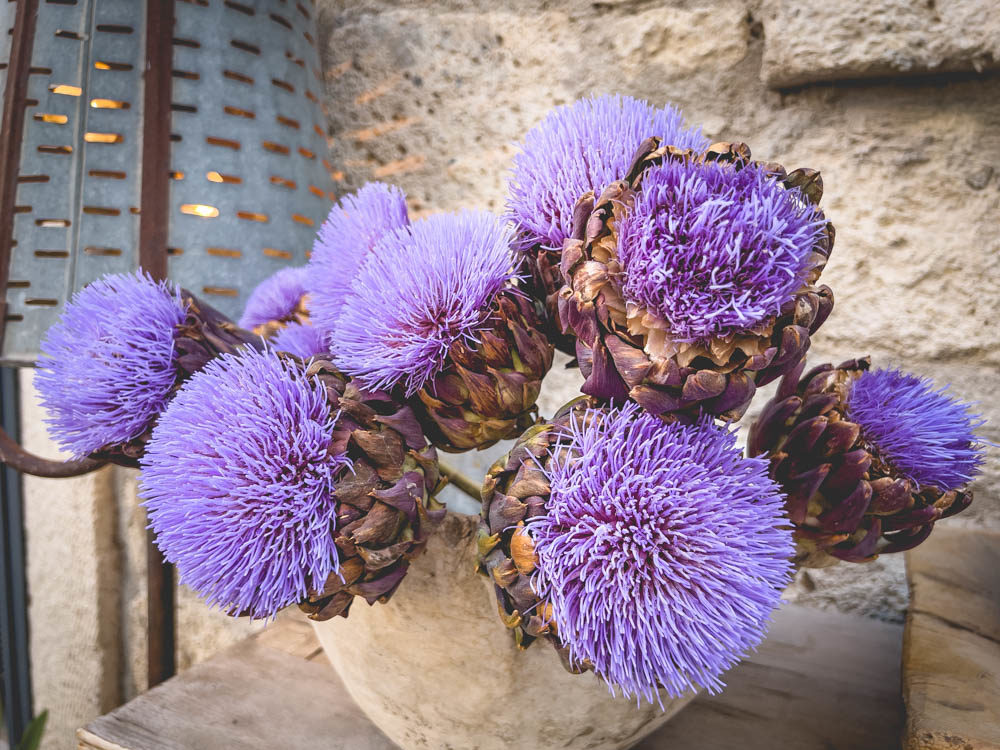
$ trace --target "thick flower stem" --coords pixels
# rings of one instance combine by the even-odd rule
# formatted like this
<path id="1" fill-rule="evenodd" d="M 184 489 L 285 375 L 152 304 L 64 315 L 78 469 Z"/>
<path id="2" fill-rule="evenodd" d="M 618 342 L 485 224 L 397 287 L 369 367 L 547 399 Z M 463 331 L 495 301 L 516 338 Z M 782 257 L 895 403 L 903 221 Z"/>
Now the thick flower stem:
<path id="1" fill-rule="evenodd" d="M 457 489 L 473 499 L 477 502 L 481 502 L 481 490 L 480 485 L 470 479 L 454 468 L 439 459 L 439 467 L 441 474 L 447 478 L 449 483 Z"/>

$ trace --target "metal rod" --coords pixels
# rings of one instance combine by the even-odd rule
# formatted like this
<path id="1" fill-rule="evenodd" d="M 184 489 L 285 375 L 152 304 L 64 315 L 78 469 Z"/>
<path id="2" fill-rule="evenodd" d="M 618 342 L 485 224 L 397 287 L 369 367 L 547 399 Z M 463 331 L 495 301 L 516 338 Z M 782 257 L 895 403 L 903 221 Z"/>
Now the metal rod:
<path id="1" fill-rule="evenodd" d="M 140 200 L 139 265 L 156 279 L 166 278 L 169 219 L 169 190 L 172 68 L 173 54 L 174 0 L 146 0 L 145 62 L 143 116 L 142 179 Z M 147 536 L 147 667 L 148 687 L 152 687 L 175 674 L 175 602 L 173 566 L 165 562 L 150 530 Z"/>
<path id="2" fill-rule="evenodd" d="M 481 486 L 463 474 L 446 463 L 439 460 L 439 468 L 442 475 L 446 477 L 451 485 L 473 499 L 477 502 L 481 502 Z"/>
<path id="3" fill-rule="evenodd" d="M 33 713 L 28 629 L 23 510 L 20 475 L 9 467 L 3 466 L 0 470 L 0 580 L 0 662 L 2 666 L 3 708 L 10 746 L 17 747 Z M 14 435 L 18 434 L 18 402 L 17 371 L 5 366 L 0 371 L 0 418 L 4 427 Z"/>

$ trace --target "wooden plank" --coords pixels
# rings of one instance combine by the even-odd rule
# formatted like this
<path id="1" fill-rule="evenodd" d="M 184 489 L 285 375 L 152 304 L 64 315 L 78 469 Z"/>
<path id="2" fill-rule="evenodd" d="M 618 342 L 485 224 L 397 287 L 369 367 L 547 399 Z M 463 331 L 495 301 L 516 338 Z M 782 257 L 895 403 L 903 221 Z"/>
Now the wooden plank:
<path id="1" fill-rule="evenodd" d="M 785 749 L 794 750 L 890 750 L 898 747 L 903 714 L 898 691 L 901 627 L 880 622 L 788 605 L 777 614 L 768 640 L 754 656 L 731 673 L 726 691 L 718 696 L 701 696 L 659 732 L 638 746 L 643 750 Z M 150 750 L 211 747 L 217 749 L 321 746 L 333 750 L 388 750 L 395 747 L 358 710 L 318 648 L 309 625 L 296 615 L 281 618 L 259 635 L 165 683 L 80 730 L 77 737 L 83 750 Z"/>
<path id="2" fill-rule="evenodd" d="M 903 695 L 907 709 L 905 746 L 910 750 L 1000 750 L 1000 534 L 939 526 L 924 544 L 907 553 L 907 573 L 911 591 L 911 605 L 907 620 L 903 656 Z"/>
<path id="3" fill-rule="evenodd" d="M 767 640 L 755 654 L 729 674 L 725 691 L 717 696 L 702 696 L 656 733 L 638 746 L 639 750 L 731 750 L 737 746 L 742 750 L 890 750 L 898 747 L 902 720 L 902 707 L 899 692 L 899 671 L 902 629 L 897 625 L 836 613 L 786 605 L 776 616 Z"/>

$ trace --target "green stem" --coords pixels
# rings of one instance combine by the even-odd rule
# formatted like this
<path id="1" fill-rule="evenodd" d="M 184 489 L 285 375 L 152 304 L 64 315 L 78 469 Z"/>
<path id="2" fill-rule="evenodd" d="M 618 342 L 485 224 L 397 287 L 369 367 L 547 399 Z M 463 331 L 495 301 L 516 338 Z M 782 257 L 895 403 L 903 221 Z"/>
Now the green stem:
<path id="1" fill-rule="evenodd" d="M 480 486 L 458 471 L 444 462 L 439 460 L 439 467 L 441 472 L 455 488 L 472 498 L 477 502 L 481 502 L 481 490 Z"/>

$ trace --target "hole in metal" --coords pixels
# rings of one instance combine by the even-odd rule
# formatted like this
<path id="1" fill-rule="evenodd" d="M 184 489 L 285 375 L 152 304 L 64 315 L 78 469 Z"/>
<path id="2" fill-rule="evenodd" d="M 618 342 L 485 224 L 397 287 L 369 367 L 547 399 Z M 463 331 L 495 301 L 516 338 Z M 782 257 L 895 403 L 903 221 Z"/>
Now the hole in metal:
<path id="1" fill-rule="evenodd" d="M 119 209 L 107 207 L 91 206 L 84 206 L 82 210 L 84 214 L 107 216 L 118 216 L 122 213 Z"/>
<path id="2" fill-rule="evenodd" d="M 21 314 L 7 314 L 4 319 L 7 322 L 19 322 L 24 320 L 24 316 Z"/>
<path id="3" fill-rule="evenodd" d="M 167 249 L 167 254 L 170 256 L 178 255 L 182 255 L 184 252 L 183 248 L 169 247 Z"/>
<path id="4" fill-rule="evenodd" d="M 75 32 L 67 30 L 57 30 L 54 34 L 55 37 L 69 39 L 77 41 L 81 41 L 85 38 L 83 36 Z"/>
<path id="5" fill-rule="evenodd" d="M 35 225 L 44 228 L 68 228 L 71 224 L 70 220 L 66 219 L 41 218 L 34 221 Z"/>
<path id="6" fill-rule="evenodd" d="M 86 132 L 84 135 L 85 142 L 90 143 L 98 143 L 111 144 L 122 143 L 124 139 L 123 135 L 114 133 Z"/>
<path id="7" fill-rule="evenodd" d="M 33 67 L 35 66 L 29 68 L 29 74 L 37 74 L 52 75 L 52 69 L 47 67 Z"/>
<path id="8" fill-rule="evenodd" d="M 205 139 L 207 144 L 230 148 L 234 150 L 240 150 L 241 145 L 238 141 L 213 137 L 210 136 Z"/>
<path id="9" fill-rule="evenodd" d="M 266 214 L 253 212 L 241 211 L 236 212 L 237 217 L 246 220 L 264 223 L 268 222 L 269 218 Z"/>
<path id="10" fill-rule="evenodd" d="M 36 150 L 41 153 L 56 154 L 71 154 L 73 150 L 72 146 L 66 145 L 39 145 Z"/>
<path id="11" fill-rule="evenodd" d="M 64 115 L 45 113 L 37 113 L 32 116 L 35 121 L 53 124 L 64 124 L 68 122 L 68 117 Z"/>
<path id="12" fill-rule="evenodd" d="M 292 218 L 294 222 L 308 226 L 314 226 L 314 221 L 310 218 L 296 213 L 292 213 Z"/>
<path id="13" fill-rule="evenodd" d="M 242 256 L 242 251 L 237 249 L 233 249 L 218 247 L 208 247 L 206 250 L 207 254 L 218 257 L 238 258 Z"/>
<path id="14" fill-rule="evenodd" d="M 8 288 L 26 288 L 30 287 L 30 281 L 24 280 L 12 280 L 7 283 Z"/>
<path id="15" fill-rule="evenodd" d="M 175 37 L 171 40 L 174 45 L 197 49 L 201 47 L 201 45 L 199 41 L 188 39 Z M 207 0 L 205 0 L 205 5 L 207 5 Z"/>
<path id="16" fill-rule="evenodd" d="M 174 180 L 179 181 L 184 179 L 184 172 L 180 171 L 169 171 L 169 178 Z"/>
<path id="17" fill-rule="evenodd" d="M 49 89 L 50 93 L 77 97 L 81 95 L 82 91 L 81 87 L 65 84 L 53 84 L 48 87 Z"/>
<path id="18" fill-rule="evenodd" d="M 102 32 L 120 34 L 131 34 L 133 31 L 133 27 L 127 25 L 105 24 L 96 25 L 96 30 Z"/>
<path id="19" fill-rule="evenodd" d="M 296 182 L 277 176 L 271 176 L 269 181 L 273 184 L 288 188 L 294 190 L 297 188 Z"/>
<path id="20" fill-rule="evenodd" d="M 133 70 L 133 66 L 132 64 L 107 61 L 95 61 L 94 65 L 95 69 L 113 71 L 124 72 Z"/>
<path id="21" fill-rule="evenodd" d="M 60 303 L 57 299 L 45 298 L 30 298 L 25 300 L 24 304 L 32 306 L 41 306 L 52 307 L 56 306 Z"/>
<path id="22" fill-rule="evenodd" d="M 250 43 L 235 39 L 234 39 L 230 41 L 231 47 L 257 55 L 261 53 L 260 47 Z"/>
<path id="23" fill-rule="evenodd" d="M 238 290 L 236 289 L 226 287 L 204 286 L 203 289 L 203 293 L 211 295 L 234 297 L 238 296 Z"/>
<path id="24" fill-rule="evenodd" d="M 17 179 L 17 183 L 44 183 L 49 182 L 50 178 L 49 175 L 19 175 Z"/>
<path id="25" fill-rule="evenodd" d="M 255 15 L 255 10 L 248 6 L 233 0 L 224 0 L 224 5 L 229 8 L 249 16 Z"/>
<path id="26" fill-rule="evenodd" d="M 86 246 L 84 249 L 84 253 L 89 255 L 104 256 L 119 256 L 123 253 L 121 249 L 112 247 Z"/>
<path id="27" fill-rule="evenodd" d="M 228 70 L 224 70 L 223 75 L 228 79 L 251 85 L 254 84 L 254 78 Z"/>
<path id="28" fill-rule="evenodd" d="M 227 105 L 223 107 L 223 111 L 227 114 L 242 117 L 248 119 L 255 119 L 255 113 L 251 111 L 238 108 Z"/>
<path id="29" fill-rule="evenodd" d="M 197 107 L 194 105 L 190 105 L 174 103 L 171 103 L 171 109 L 172 111 L 188 113 L 197 113 Z"/>
<path id="30" fill-rule="evenodd" d="M 268 15 L 272 21 L 280 25 L 281 25 L 289 30 L 293 30 L 293 26 L 288 20 L 281 16 L 277 14 L 272 13 Z"/>
<path id="31" fill-rule="evenodd" d="M 29 213 L 32 211 L 32 207 L 29 205 L 24 206 L 15 206 L 12 213 L 17 214 Z"/>
<path id="32" fill-rule="evenodd" d="M 263 141 L 261 144 L 264 149 L 270 152 L 285 155 L 290 154 L 290 149 L 286 146 L 268 141 Z"/>
<path id="33" fill-rule="evenodd" d="M 130 103 L 128 102 L 110 99 L 95 98 L 90 101 L 90 107 L 97 109 L 130 109 Z"/>
<path id="34" fill-rule="evenodd" d="M 276 115 L 276 120 L 279 124 L 296 129 L 300 129 L 300 123 L 296 120 L 280 115 Z"/>
<path id="35" fill-rule="evenodd" d="M 87 174 L 91 177 L 113 179 L 126 179 L 127 175 L 125 171 L 103 170 L 89 170 Z"/>
<path id="36" fill-rule="evenodd" d="M 273 248 L 265 247 L 262 252 L 265 256 L 283 259 L 292 259 L 292 253 L 290 252 Z"/>
<path id="37" fill-rule="evenodd" d="M 306 89 L 304 93 L 307 99 L 308 99 L 314 103 L 318 103 L 318 99 L 310 90 Z"/>
<path id="38" fill-rule="evenodd" d="M 206 178 L 211 182 L 217 183 L 234 184 L 242 184 L 242 178 L 232 175 L 223 174 L 216 171 L 211 171 L 206 174 Z"/>
<path id="39" fill-rule="evenodd" d="M 272 85 L 273 85 L 289 92 L 290 93 L 294 93 L 295 89 L 293 85 L 285 81 L 276 78 L 272 78 L 271 81 Z"/>
<path id="40" fill-rule="evenodd" d="M 170 72 L 174 78 L 177 78 L 189 80 L 200 80 L 200 74 L 193 71 L 188 71 L 175 69 Z"/>
<path id="41" fill-rule="evenodd" d="M 34 251 L 34 256 L 40 258 L 69 258 L 69 252 L 65 250 L 44 250 L 38 249 Z"/>
<path id="42" fill-rule="evenodd" d="M 315 159 L 315 153 L 309 150 L 302 147 L 298 147 L 298 153 L 304 157 L 308 159 Z"/>
<path id="43" fill-rule="evenodd" d="M 180 206 L 180 211 L 185 214 L 197 216 L 204 218 L 214 218 L 219 216 L 219 210 L 214 206 L 203 204 L 184 204 Z"/>
<path id="44" fill-rule="evenodd" d="M 315 186 L 310 184 L 308 187 L 309 192 L 310 192 L 316 196 L 322 198 L 326 199 L 326 193 L 321 189 Z"/>

